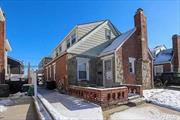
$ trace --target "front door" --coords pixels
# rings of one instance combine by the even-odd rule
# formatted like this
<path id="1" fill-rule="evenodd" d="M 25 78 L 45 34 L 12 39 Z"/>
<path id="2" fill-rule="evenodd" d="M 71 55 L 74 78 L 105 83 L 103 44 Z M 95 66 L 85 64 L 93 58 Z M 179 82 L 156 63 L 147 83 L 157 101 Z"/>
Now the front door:
<path id="1" fill-rule="evenodd" d="M 112 81 L 113 77 L 112 72 L 112 59 L 107 59 L 109 60 L 104 60 L 104 75 L 105 83 L 103 84 L 107 83 L 107 84 Z M 106 84 L 105 86 L 107 86 Z"/>

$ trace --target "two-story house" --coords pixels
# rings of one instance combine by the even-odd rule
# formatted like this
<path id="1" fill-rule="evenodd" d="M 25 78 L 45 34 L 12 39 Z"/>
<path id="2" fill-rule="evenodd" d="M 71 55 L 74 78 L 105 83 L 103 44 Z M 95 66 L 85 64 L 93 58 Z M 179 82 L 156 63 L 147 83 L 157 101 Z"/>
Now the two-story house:
<path id="1" fill-rule="evenodd" d="M 70 85 L 80 85 L 85 83 L 91 85 L 95 86 L 108 87 L 112 87 L 125 84 L 134 84 L 143 85 L 144 88 L 151 88 L 153 85 L 153 74 L 152 76 L 153 61 L 152 56 L 148 48 L 147 31 L 146 18 L 142 9 L 138 9 L 134 16 L 134 20 L 135 26 L 131 29 L 123 33 L 119 32 L 117 28 L 108 20 L 104 20 L 95 22 L 76 25 L 67 35 L 53 51 L 52 56 L 53 59 L 47 64 L 45 65 L 44 70 L 46 80 L 52 80 L 56 81 L 58 88 L 66 88 Z"/>
<path id="2" fill-rule="evenodd" d="M 11 50 L 11 47 L 9 43 L 7 38 L 6 37 L 6 22 L 4 14 L 2 10 L 1 9 L 0 7 L 0 84 L 6 83 L 5 82 L 5 77 L 7 74 L 7 52 Z"/>

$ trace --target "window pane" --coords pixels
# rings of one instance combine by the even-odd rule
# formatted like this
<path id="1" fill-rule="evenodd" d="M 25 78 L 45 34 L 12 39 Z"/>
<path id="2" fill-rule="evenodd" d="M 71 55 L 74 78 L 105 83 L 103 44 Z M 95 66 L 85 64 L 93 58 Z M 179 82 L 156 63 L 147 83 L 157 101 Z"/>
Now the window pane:
<path id="1" fill-rule="evenodd" d="M 79 79 L 84 79 L 85 81 L 86 77 L 86 71 L 79 71 Z"/>
<path id="2" fill-rule="evenodd" d="M 79 79 L 84 79 L 85 81 L 86 77 L 86 73 L 87 75 L 86 68 L 86 63 L 83 63 L 79 64 Z"/>
<path id="3" fill-rule="evenodd" d="M 81 63 L 80 65 L 79 63 L 79 71 L 86 71 L 86 64 L 85 63 Z"/>
<path id="4" fill-rule="evenodd" d="M 73 35 L 71 41 L 71 42 L 73 45 L 76 41 L 76 35 Z"/>
<path id="5" fill-rule="evenodd" d="M 106 60 L 105 63 L 105 70 L 107 71 L 111 71 L 111 60 Z"/>
<path id="6" fill-rule="evenodd" d="M 68 40 L 67 43 L 67 48 L 71 47 L 70 46 L 70 40 Z"/>

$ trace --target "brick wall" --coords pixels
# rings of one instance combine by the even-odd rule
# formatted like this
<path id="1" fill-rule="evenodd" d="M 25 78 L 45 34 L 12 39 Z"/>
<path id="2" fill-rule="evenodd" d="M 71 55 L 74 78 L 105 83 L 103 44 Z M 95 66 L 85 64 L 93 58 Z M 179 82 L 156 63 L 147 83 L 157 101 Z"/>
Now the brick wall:
<path id="1" fill-rule="evenodd" d="M 176 72 L 180 72 L 180 36 L 178 35 L 173 35 L 172 39 L 173 43 L 173 54 L 174 52 L 173 63 L 174 71 Z"/>
<path id="2" fill-rule="evenodd" d="M 147 39 L 146 21 L 146 17 L 144 15 L 143 11 L 140 9 L 138 9 L 134 17 L 136 30 L 134 34 L 128 39 L 116 53 L 117 55 L 117 61 L 118 65 L 117 70 L 117 77 L 123 85 L 124 84 L 136 84 L 143 85 L 144 88 L 151 88 L 152 86 L 152 59 L 149 53 L 148 54 Z M 129 68 L 129 57 L 135 58 L 135 73 L 130 73 Z"/>
<path id="3" fill-rule="evenodd" d="M 124 104 L 128 102 L 128 88 L 124 86 L 122 87 L 106 88 L 99 88 L 87 87 L 73 86 L 69 86 L 69 91 L 67 92 L 71 95 L 79 97 L 95 103 L 101 105 L 103 107 L 110 106 L 108 105 L 113 105 L 118 103 L 119 104 Z"/>
<path id="4" fill-rule="evenodd" d="M 5 56 L 5 50 L 4 46 L 5 36 L 5 22 L 4 21 L 0 21 L 0 84 L 3 83 L 4 83 L 5 75 L 5 67 L 4 69 L 5 63 L 4 64 L 5 61 L 4 56 L 5 58 L 4 54 Z"/>
<path id="5" fill-rule="evenodd" d="M 57 81 L 56 82 L 57 86 L 59 89 L 63 89 L 67 90 L 68 83 L 67 74 L 67 54 L 65 53 L 60 56 L 56 58 L 50 62 L 46 65 L 45 64 L 44 71 L 45 75 L 44 73 L 45 80 L 51 80 Z M 55 66 L 55 71 L 56 69 L 55 78 L 54 77 L 54 64 Z M 48 70 L 48 79 L 47 78 L 47 68 Z M 51 77 L 50 78 L 50 73 L 51 73 Z M 51 70 L 51 72 L 49 71 Z M 51 69 L 50 68 L 51 66 Z"/>

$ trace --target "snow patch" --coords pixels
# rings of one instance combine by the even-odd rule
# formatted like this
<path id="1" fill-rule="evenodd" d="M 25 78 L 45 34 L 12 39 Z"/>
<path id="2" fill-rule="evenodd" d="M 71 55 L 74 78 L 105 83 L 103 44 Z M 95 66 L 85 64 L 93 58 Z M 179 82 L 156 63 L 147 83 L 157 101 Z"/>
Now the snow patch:
<path id="1" fill-rule="evenodd" d="M 110 116 L 110 120 L 120 120 L 118 119 L 125 120 L 180 120 L 180 116 L 179 116 L 175 114 L 170 114 L 162 112 L 156 108 L 154 107 L 149 107 L 151 106 L 147 107 L 137 108 L 138 107 L 133 108 L 120 112 L 115 113 Z"/>
<path id="2" fill-rule="evenodd" d="M 155 104 L 165 107 L 170 108 L 175 110 L 180 111 L 180 91 L 171 90 L 165 89 L 152 89 L 150 90 L 145 90 L 144 89 L 143 94 L 146 100 Z"/>

